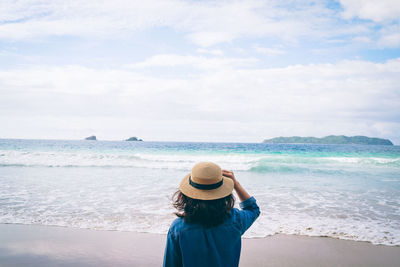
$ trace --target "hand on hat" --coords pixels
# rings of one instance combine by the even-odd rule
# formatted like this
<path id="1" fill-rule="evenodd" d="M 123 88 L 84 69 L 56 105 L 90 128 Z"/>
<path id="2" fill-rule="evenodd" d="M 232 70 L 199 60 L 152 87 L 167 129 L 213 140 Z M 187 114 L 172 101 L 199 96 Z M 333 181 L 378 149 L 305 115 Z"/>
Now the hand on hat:
<path id="1" fill-rule="evenodd" d="M 222 170 L 222 175 L 225 177 L 232 179 L 234 183 L 234 188 L 240 200 L 243 201 L 249 198 L 250 198 L 250 196 L 247 192 L 240 184 L 236 179 L 234 173 L 231 171 L 226 170 Z"/>
<path id="2" fill-rule="evenodd" d="M 226 170 L 222 170 L 222 175 L 229 178 L 233 180 L 234 183 L 236 183 L 236 179 L 234 173 L 231 171 Z"/>

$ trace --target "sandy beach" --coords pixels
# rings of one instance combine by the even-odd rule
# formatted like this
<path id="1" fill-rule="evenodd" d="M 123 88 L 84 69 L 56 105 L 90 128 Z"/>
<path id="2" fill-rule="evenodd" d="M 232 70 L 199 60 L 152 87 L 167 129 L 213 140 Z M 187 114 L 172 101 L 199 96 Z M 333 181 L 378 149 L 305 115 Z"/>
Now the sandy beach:
<path id="1" fill-rule="evenodd" d="M 0 266 L 4 267 L 9 266 L 161 266 L 166 235 L 129 232 L 105 231 L 46 226 L 8 224 L 0 224 Z M 331 238 L 288 235 L 277 235 L 269 237 L 256 239 L 243 239 L 240 266 L 400 266 L 400 247 L 393 247 L 373 244 L 366 242 L 360 242 L 341 240 Z"/>

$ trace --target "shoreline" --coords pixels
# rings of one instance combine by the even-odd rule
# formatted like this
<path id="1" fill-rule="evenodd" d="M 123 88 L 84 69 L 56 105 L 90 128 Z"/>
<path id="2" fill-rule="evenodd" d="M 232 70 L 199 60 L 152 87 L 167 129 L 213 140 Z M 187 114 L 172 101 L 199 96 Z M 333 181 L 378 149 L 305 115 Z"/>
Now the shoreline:
<path id="1" fill-rule="evenodd" d="M 301 234 L 279 233 L 275 233 L 275 234 L 263 236 L 257 236 L 249 237 L 245 235 L 242 236 L 242 240 L 265 239 L 272 238 L 275 236 L 288 236 L 310 238 L 324 238 L 343 241 L 349 241 L 359 243 L 366 243 L 374 246 L 395 247 L 400 248 L 400 244 L 387 244 L 373 243 L 372 241 L 364 240 L 357 240 L 337 237 L 333 236 L 323 235 L 311 235 Z M 75 230 L 85 230 L 99 232 L 118 232 L 127 233 L 140 234 L 159 235 L 164 236 L 167 235 L 163 233 L 151 232 L 143 232 L 131 230 L 126 230 L 104 229 L 83 228 L 78 227 L 58 225 L 45 225 L 37 224 L 15 223 L 0 223 L 0 230 L 2 225 L 6 225 L 25 226 L 44 227 L 57 228 Z"/>
<path id="2" fill-rule="evenodd" d="M 166 235 L 160 234 L 86 229 L 57 226 L 30 225 L 20 224 L 0 224 L 0 258 L 1 266 L 136 266 L 161 266 L 163 257 Z M 277 234 L 263 238 L 242 238 L 242 248 L 240 266 L 398 266 L 400 262 L 400 246 L 375 245 L 366 241 L 343 240 L 329 237 L 315 237 L 296 235 Z"/>

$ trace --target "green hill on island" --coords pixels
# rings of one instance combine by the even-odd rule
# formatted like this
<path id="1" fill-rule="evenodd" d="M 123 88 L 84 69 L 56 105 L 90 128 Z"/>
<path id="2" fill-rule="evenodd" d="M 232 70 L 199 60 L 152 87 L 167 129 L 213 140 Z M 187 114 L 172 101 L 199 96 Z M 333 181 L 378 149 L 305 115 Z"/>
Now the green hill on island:
<path id="1" fill-rule="evenodd" d="M 373 145 L 394 145 L 391 141 L 387 139 L 374 138 L 363 136 L 354 136 L 350 137 L 342 135 L 338 136 L 334 135 L 330 135 L 322 138 L 310 137 L 301 137 L 297 136 L 289 137 L 278 137 L 264 140 L 263 143 L 284 143 L 291 144 L 295 143 L 310 144 L 350 144 Z"/>

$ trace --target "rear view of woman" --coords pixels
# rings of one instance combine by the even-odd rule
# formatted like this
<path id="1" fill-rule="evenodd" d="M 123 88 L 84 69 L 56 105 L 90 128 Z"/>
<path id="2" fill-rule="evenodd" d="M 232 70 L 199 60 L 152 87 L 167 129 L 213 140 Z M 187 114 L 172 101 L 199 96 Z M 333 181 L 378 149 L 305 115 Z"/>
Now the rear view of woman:
<path id="1" fill-rule="evenodd" d="M 261 213 L 254 197 L 250 196 L 235 178 L 233 172 L 222 170 L 217 164 L 210 162 L 202 162 L 195 165 L 190 173 L 181 181 L 179 189 L 174 196 L 174 207 L 179 211 L 175 213 L 178 217 L 171 225 L 168 233 L 163 265 L 167 267 L 176 266 L 200 267 L 209 266 L 225 266 L 229 267 L 238 266 L 241 248 L 241 237 Z M 232 194 L 234 188 L 241 202 L 240 204 L 241 210 L 234 208 L 234 198 Z"/>

